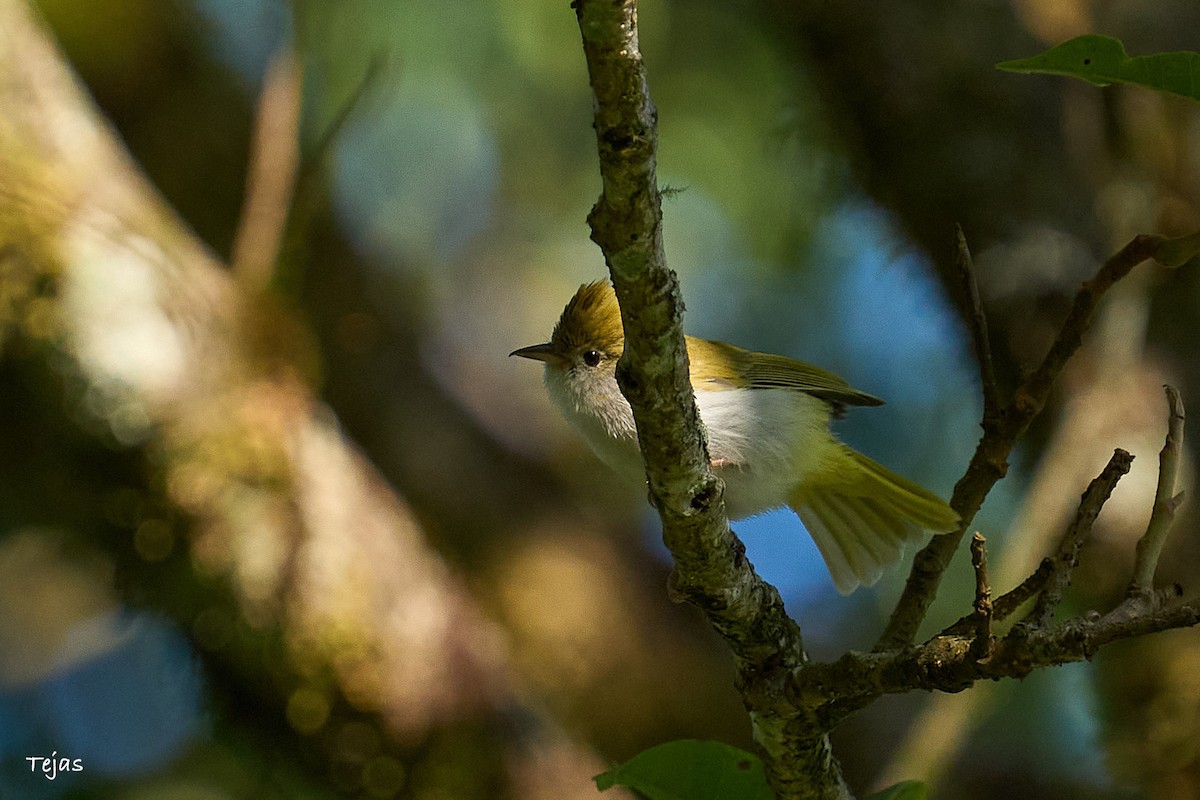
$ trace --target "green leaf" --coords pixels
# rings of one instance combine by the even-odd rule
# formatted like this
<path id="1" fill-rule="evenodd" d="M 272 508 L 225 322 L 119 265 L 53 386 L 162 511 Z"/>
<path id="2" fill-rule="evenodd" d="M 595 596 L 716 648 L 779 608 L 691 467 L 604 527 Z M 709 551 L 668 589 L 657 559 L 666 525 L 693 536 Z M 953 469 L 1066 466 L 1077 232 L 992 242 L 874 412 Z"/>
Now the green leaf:
<path id="1" fill-rule="evenodd" d="M 1129 83 L 1180 95 L 1200 101 L 1200 53 L 1185 51 L 1134 57 L 1128 55 L 1121 41 L 1107 36 L 1091 34 L 1074 38 L 1030 58 L 1001 62 L 996 68 L 1009 72 L 1050 74 L 1077 77 L 1098 86 L 1105 86 L 1115 83 Z"/>
<path id="2" fill-rule="evenodd" d="M 773 794 L 767 782 L 761 761 L 754 755 L 719 742 L 694 740 L 678 740 L 659 745 L 642 752 L 623 764 L 593 778 L 601 792 L 617 784 L 633 789 L 652 800 L 773 800 Z"/>
<path id="3" fill-rule="evenodd" d="M 928 794 L 926 785 L 919 781 L 903 781 L 870 796 L 865 800 L 927 800 Z"/>

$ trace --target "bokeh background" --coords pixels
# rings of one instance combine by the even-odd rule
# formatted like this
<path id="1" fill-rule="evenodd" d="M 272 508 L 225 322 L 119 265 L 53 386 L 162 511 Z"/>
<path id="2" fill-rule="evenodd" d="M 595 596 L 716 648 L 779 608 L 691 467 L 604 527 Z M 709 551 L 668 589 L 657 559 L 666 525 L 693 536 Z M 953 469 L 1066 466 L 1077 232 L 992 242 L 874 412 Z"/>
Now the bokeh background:
<path id="1" fill-rule="evenodd" d="M 668 738 L 713 738 L 749 747 L 749 728 L 724 650 L 694 610 L 667 601 L 669 564 L 642 490 L 608 474 L 552 410 L 537 365 L 505 358 L 516 347 L 543 341 L 574 288 L 605 273 L 584 219 L 599 190 L 588 87 L 574 16 L 565 1 L 279 0 L 1 0 L 0 85 L 42 87 L 75 114 L 2 107 L 0 242 L 0 798 L 580 798 L 596 796 L 590 775 Z M 640 35 L 658 111 L 667 257 L 683 281 L 688 332 L 818 362 L 889 404 L 849 414 L 837 430 L 852 445 L 947 496 L 976 443 L 981 404 L 953 266 L 954 223 L 961 223 L 974 253 L 1003 391 L 1043 355 L 1078 283 L 1136 232 L 1186 233 L 1200 225 L 1200 116 L 1194 103 L 1141 90 L 999 73 L 992 66 L 1088 31 L 1120 36 L 1133 54 L 1199 48 L 1200 6 L 1184 0 L 1000 0 L 996 2 L 646 0 Z M 835 747 L 856 790 L 919 777 L 941 798 L 1200 797 L 1200 634 L 1180 631 L 1110 648 L 1090 662 L 952 696 L 887 697 L 834 732 Z M 1061 532 L 1081 492 L 1118 445 L 1138 458 L 1099 521 L 1069 599 L 1072 610 L 1107 609 L 1121 597 L 1150 507 L 1166 419 L 1163 382 L 1200 398 L 1200 278 L 1193 264 L 1172 272 L 1144 265 L 1114 291 L 1062 385 L 975 523 L 988 538 L 998 588 L 1022 579 Z M 849 598 L 838 597 L 799 521 L 781 512 L 734 525 L 760 573 L 779 586 L 816 659 L 871 645 L 900 587 L 903 569 Z M 1195 513 L 1186 505 L 1158 575 L 1194 594 L 1200 572 Z M 966 612 L 973 586 L 966 558 L 957 559 L 927 626 L 930 633 Z M 110 130 L 95 127 L 53 68 L 38 72 L 24 42 L 57 41 L 42 57 L 73 70 Z M 32 756 L 80 762 L 51 781 Z M 111 133 L 131 152 L 136 168 L 102 145 Z"/>

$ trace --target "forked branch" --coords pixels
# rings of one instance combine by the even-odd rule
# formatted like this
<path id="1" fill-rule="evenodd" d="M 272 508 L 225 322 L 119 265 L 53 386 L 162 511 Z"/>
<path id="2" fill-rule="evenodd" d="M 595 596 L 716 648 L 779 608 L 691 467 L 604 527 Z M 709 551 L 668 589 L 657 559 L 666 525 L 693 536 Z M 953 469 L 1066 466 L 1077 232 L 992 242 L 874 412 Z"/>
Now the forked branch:
<path id="1" fill-rule="evenodd" d="M 971 546 L 976 573 L 975 611 L 920 646 L 865 653 L 848 653 L 834 663 L 810 664 L 796 671 L 790 688 L 797 703 L 814 709 L 824 725 L 834 726 L 850 713 L 884 694 L 902 693 L 917 689 L 958 692 L 983 679 L 1021 678 L 1038 668 L 1088 659 L 1103 645 L 1119 640 L 1200 623 L 1200 597 L 1184 604 L 1174 604 L 1182 590 L 1176 586 L 1155 590 L 1150 583 L 1139 584 L 1137 576 L 1152 568 L 1150 552 L 1166 538 L 1178 496 L 1173 493 L 1177 455 L 1182 447 L 1183 408 L 1177 392 L 1168 387 L 1169 423 L 1151 534 L 1156 542 L 1141 541 L 1128 598 L 1106 614 L 1090 613 L 1059 623 L 1053 617 L 1078 562 L 1080 549 L 1118 480 L 1127 473 L 1133 457 L 1119 448 L 1101 473 L 1084 492 L 1076 516 L 1066 530 L 1054 556 L 1045 560 L 1021 585 L 991 604 L 983 539 L 976 533 Z M 1036 597 L 1032 610 L 1003 637 L 993 638 L 994 626 L 1014 612 L 1023 602 Z"/>
<path id="2" fill-rule="evenodd" d="M 982 419 L 983 434 L 964 475 L 955 486 L 950 504 L 959 513 L 962 526 L 958 532 L 935 537 L 916 556 L 904 589 L 889 622 L 875 649 L 879 651 L 904 647 L 913 641 L 939 586 L 942 576 L 968 527 L 991 489 L 1007 472 L 1009 454 L 1018 439 L 1045 405 L 1051 388 L 1062 369 L 1081 344 L 1097 307 L 1108 290 L 1139 264 L 1156 256 L 1171 241 L 1155 235 L 1139 235 L 1106 261 L 1092 278 L 1081 286 L 1056 339 L 1040 365 L 1016 390 L 1007 405 Z M 972 325 L 977 353 L 990 354 L 990 343 L 981 340 L 987 335 L 986 321 Z M 989 357 L 981 361 L 985 400 L 996 392 Z M 965 243 L 961 241 L 959 266 L 969 276 L 964 279 L 969 288 L 974 286 L 973 269 Z M 983 320 L 983 314 L 976 291 L 968 300 L 974 319 Z"/>

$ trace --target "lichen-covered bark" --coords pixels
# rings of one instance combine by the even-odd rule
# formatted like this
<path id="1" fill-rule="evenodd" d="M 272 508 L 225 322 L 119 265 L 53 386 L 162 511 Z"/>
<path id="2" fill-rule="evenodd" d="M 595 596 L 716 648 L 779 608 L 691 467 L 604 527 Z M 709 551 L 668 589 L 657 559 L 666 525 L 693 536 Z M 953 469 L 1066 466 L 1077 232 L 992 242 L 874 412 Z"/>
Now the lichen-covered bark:
<path id="1" fill-rule="evenodd" d="M 848 795 L 824 730 L 787 699 L 785 690 L 790 672 L 805 662 L 799 627 L 786 614 L 778 591 L 756 575 L 740 541 L 730 531 L 722 497 L 723 487 L 712 472 L 688 376 L 687 356 L 681 325 L 683 308 L 676 275 L 668 269 L 662 245 L 660 196 L 655 173 L 657 122 L 638 48 L 636 3 L 605 0 L 576 0 L 575 6 L 595 102 L 595 127 L 604 189 L 590 216 L 593 238 L 604 252 L 622 310 L 626 349 L 618 370 L 618 380 L 633 409 L 646 466 L 651 500 L 662 516 L 664 540 L 675 560 L 673 592 L 700 607 L 731 648 L 737 669 L 737 684 L 753 722 L 754 737 L 778 798 L 840 798 Z"/>

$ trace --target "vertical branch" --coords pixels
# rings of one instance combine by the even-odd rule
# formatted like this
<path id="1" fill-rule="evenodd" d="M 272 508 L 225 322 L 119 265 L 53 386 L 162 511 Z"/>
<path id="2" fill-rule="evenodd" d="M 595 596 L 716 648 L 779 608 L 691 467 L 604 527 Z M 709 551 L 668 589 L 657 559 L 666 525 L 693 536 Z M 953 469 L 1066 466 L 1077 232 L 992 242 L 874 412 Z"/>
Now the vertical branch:
<path id="1" fill-rule="evenodd" d="M 975 574 L 976 583 L 974 607 L 975 625 L 975 637 L 971 646 L 972 654 L 978 661 L 990 657 L 993 644 L 992 623 L 993 607 L 991 599 L 990 581 L 988 573 L 986 539 L 977 531 L 972 537 L 971 548 L 972 563 Z"/>
<path id="2" fill-rule="evenodd" d="M 1173 386 L 1164 386 L 1169 406 L 1168 433 L 1159 458 L 1159 474 L 1153 510 L 1145 533 L 1137 544 L 1134 571 L 1129 590 L 1131 595 L 1152 591 L 1155 572 L 1162 548 L 1174 519 L 1175 512 L 1183 498 L 1183 493 L 1175 494 L 1179 465 L 1181 461 L 1185 419 L 1184 408 L 1180 395 Z"/>
<path id="3" fill-rule="evenodd" d="M 663 513 L 688 518 L 705 509 L 723 518 L 722 489 L 712 473 L 688 374 L 687 353 L 681 325 L 683 305 L 676 275 L 667 267 L 661 232 L 661 200 L 656 178 L 657 112 L 652 101 L 638 44 L 637 3 L 576 1 L 575 7 L 595 103 L 594 120 L 603 190 L 588 218 L 593 239 L 603 251 L 620 305 L 625 332 L 625 351 L 618 368 L 617 378 L 634 411 L 653 501 Z M 676 588 L 686 594 L 692 577 L 681 563 Z M 678 561 L 691 554 L 671 548 Z M 706 565 L 694 564 L 697 570 L 707 571 Z"/>
<path id="4" fill-rule="evenodd" d="M 734 653 L 737 685 L 752 720 L 754 738 L 777 798 L 845 798 L 848 794 L 824 727 L 797 708 L 786 692 L 791 673 L 806 663 L 799 628 L 787 615 L 777 590 L 757 576 L 728 524 L 723 499 L 724 486 L 711 470 L 703 428 L 694 402 L 681 323 L 683 306 L 676 276 L 667 268 L 662 241 L 660 196 L 656 175 L 657 114 L 650 97 L 638 41 L 635 0 L 574 0 L 595 106 L 595 127 L 603 190 L 589 217 L 593 239 L 604 252 L 621 310 L 626 345 L 617 369 L 617 380 L 633 411 L 652 501 L 663 520 L 663 538 L 675 561 L 672 591 L 700 607 Z"/>
<path id="5" fill-rule="evenodd" d="M 964 299 L 971 323 L 973 343 L 980 373 L 983 402 L 983 417 L 985 424 L 996 419 L 1000 411 L 1000 407 L 987 321 L 980 297 L 973 261 L 964 233 L 960 225 L 956 225 L 956 247 L 955 262 L 962 284 Z"/>
<path id="6" fill-rule="evenodd" d="M 231 264 L 233 271 L 248 290 L 263 290 L 270 280 L 280 251 L 295 184 L 299 159 L 299 132 L 301 97 L 301 79 L 300 68 L 290 47 L 286 47 L 273 57 L 266 74 L 259 102 L 247 172 L 244 204 L 232 247 Z"/>

